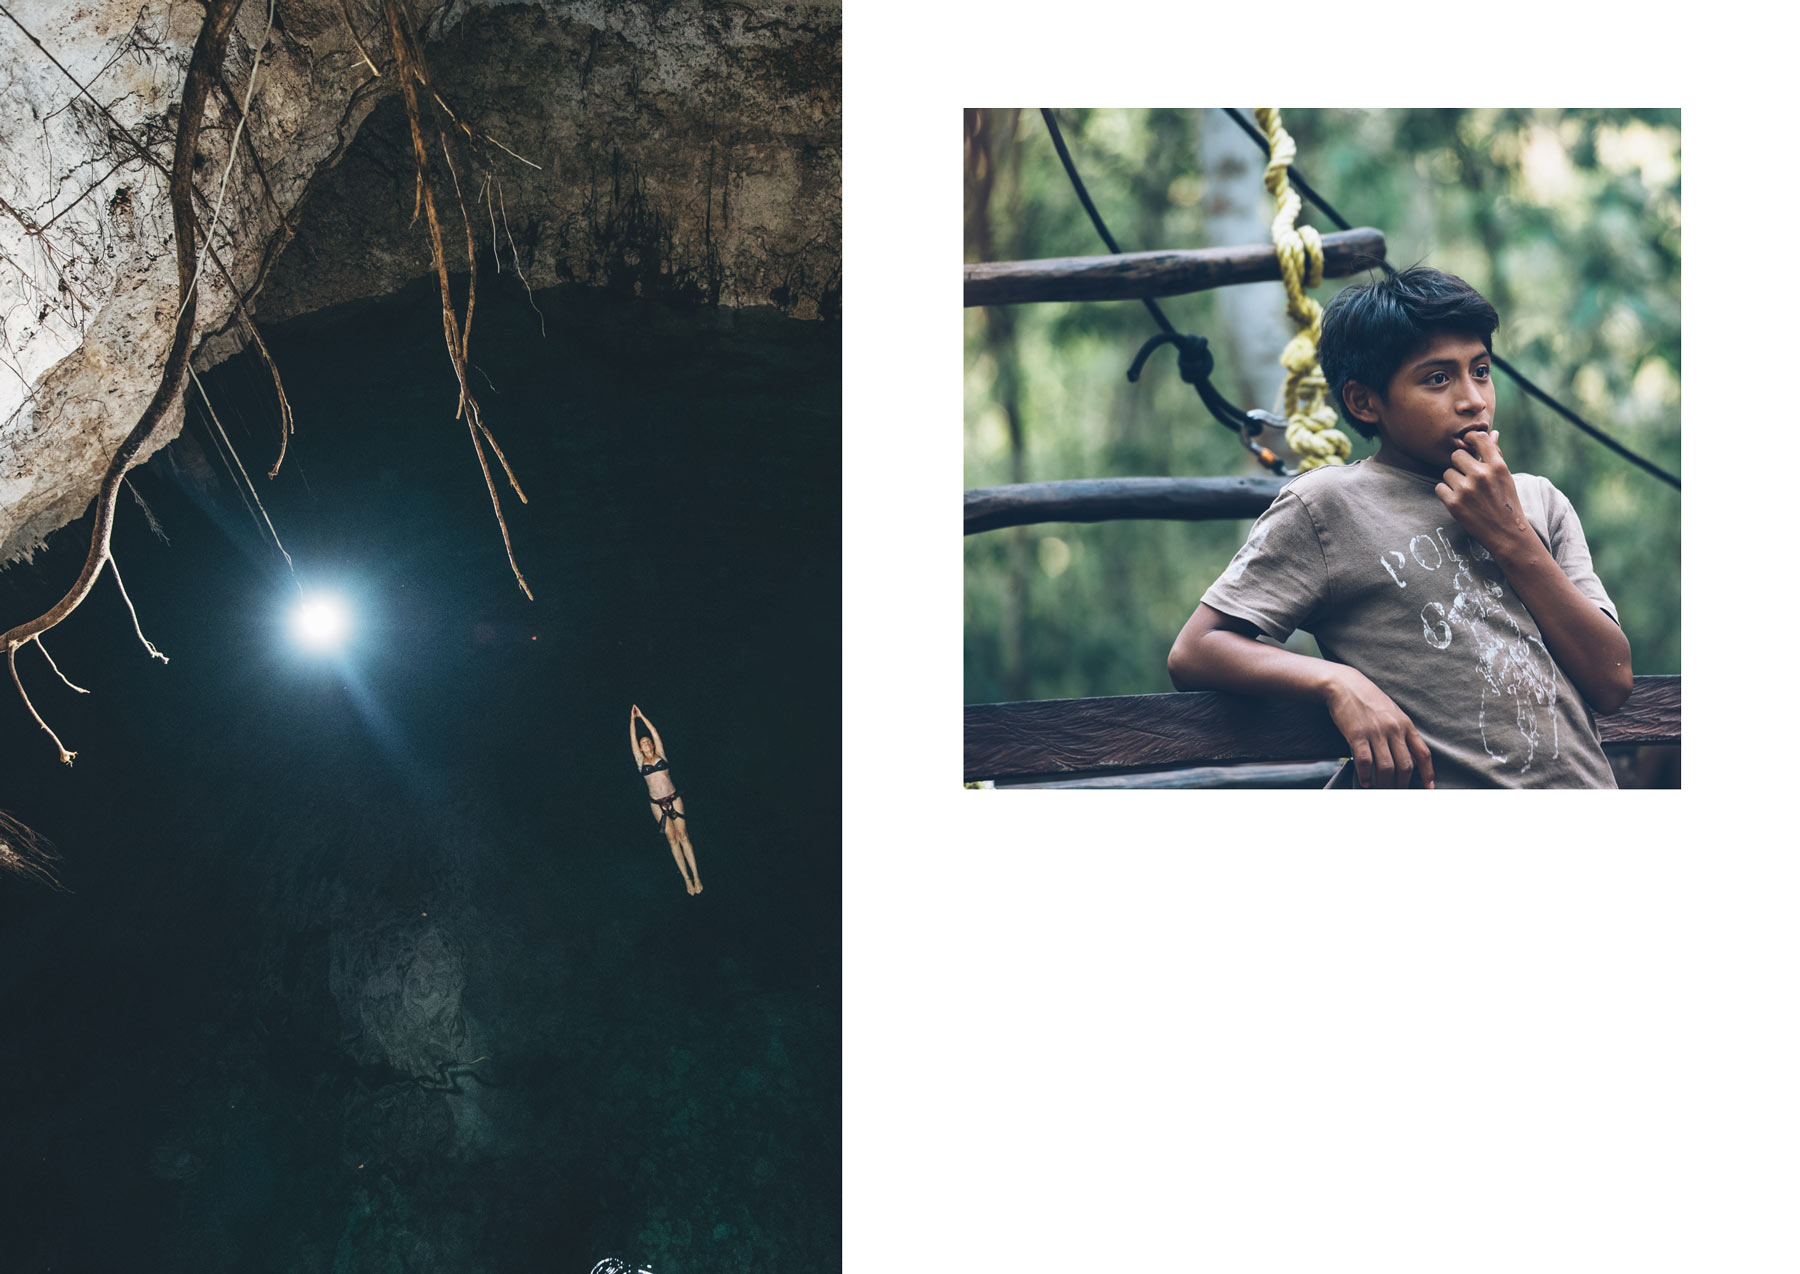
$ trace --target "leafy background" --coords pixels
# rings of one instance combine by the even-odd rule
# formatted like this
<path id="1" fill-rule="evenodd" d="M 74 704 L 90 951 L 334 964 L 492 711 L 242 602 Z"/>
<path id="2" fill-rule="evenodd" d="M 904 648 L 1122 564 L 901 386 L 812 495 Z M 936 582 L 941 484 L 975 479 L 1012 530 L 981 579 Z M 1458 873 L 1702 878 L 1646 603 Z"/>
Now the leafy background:
<path id="1" fill-rule="evenodd" d="M 1460 275 L 1488 296 L 1502 317 L 1494 348 L 1546 391 L 1638 453 L 1679 475 L 1680 116 L 1677 110 L 1284 110 L 1300 173 L 1353 224 L 1383 229 L 1391 265 L 1429 264 Z M 974 702 L 1166 691 L 1165 661 L 1172 638 L 1241 542 L 1249 523 L 1118 522 L 1014 527 L 965 538 L 965 701 Z M 1137 346 L 1157 329 L 1137 301 L 976 308 L 965 311 L 965 486 L 1105 476 L 1259 473 L 1234 436 L 1209 417 L 1164 350 L 1134 385 L 1123 374 Z M 1499 375 L 1497 421 L 1511 466 L 1550 478 L 1580 511 L 1599 575 L 1618 604 L 1638 674 L 1680 672 L 1680 493 L 1600 446 Z M 1206 131 L 1197 110 L 1059 110 L 1056 118 L 1097 207 L 1125 251 L 1213 244 L 1210 178 L 1228 146 L 1259 171 L 1262 153 L 1237 129 Z M 1074 195 L 1036 110 L 986 110 L 965 117 L 965 261 L 1097 255 L 1105 250 Z M 1240 406 L 1276 406 L 1247 396 L 1227 371 L 1242 355 L 1215 291 L 1159 301 L 1177 328 L 1207 336 L 1220 360 L 1214 382 Z M 1313 293 L 1321 302 L 1367 275 L 1327 281 Z M 1308 204 L 1301 218 L 1327 234 L 1336 228 Z M 1358 437 L 1354 459 L 1374 449 Z"/>

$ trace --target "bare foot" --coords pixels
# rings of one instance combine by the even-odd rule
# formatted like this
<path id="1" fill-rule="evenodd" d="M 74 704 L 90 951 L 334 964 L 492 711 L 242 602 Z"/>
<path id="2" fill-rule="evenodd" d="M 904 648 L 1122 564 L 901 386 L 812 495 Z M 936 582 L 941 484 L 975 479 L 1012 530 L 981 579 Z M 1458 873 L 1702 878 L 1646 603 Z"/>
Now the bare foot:
<path id="1" fill-rule="evenodd" d="M 696 879 L 692 893 L 697 894 L 703 891 L 703 887 Z"/>

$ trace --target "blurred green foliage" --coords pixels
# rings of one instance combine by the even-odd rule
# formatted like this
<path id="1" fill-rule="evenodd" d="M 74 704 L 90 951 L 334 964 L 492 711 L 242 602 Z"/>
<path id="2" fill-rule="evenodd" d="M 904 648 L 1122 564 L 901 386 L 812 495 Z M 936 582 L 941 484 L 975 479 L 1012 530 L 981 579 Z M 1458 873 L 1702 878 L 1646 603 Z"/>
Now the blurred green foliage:
<path id="1" fill-rule="evenodd" d="M 1390 265 L 1429 264 L 1465 277 L 1501 314 L 1495 350 L 1551 395 L 1650 461 L 1679 474 L 1680 119 L 1678 110 L 1423 110 L 1284 110 L 1300 173 L 1352 223 L 1384 230 Z M 1246 534 L 1248 523 L 1118 522 L 1017 527 L 965 538 L 965 701 L 972 702 L 1167 691 L 1164 663 L 1171 640 Z M 981 308 L 965 310 L 965 486 L 1108 476 L 1259 473 L 1235 437 L 1210 418 L 1165 351 L 1134 386 L 1123 374 L 1137 346 L 1157 329 L 1137 301 Z M 1585 436 L 1497 372 L 1497 421 L 1511 466 L 1547 477 L 1568 494 L 1583 520 L 1598 573 L 1618 605 L 1639 674 L 1680 672 L 1679 493 Z M 1057 119 L 1092 197 L 1124 251 L 1200 246 L 1208 242 L 1196 110 L 1057 111 Z M 1105 250 L 1069 184 L 1037 111 L 970 111 L 965 130 L 966 261 L 1100 255 Z M 1176 328 L 1206 335 L 1224 364 L 1234 333 L 1222 329 L 1214 292 L 1160 300 Z M 1337 228 L 1309 205 L 1301 218 L 1327 233 Z M 1254 142 L 1236 134 L 1246 162 L 1263 167 Z M 1324 281 L 1319 300 L 1366 276 Z M 1358 437 L 1354 459 L 1374 451 Z"/>

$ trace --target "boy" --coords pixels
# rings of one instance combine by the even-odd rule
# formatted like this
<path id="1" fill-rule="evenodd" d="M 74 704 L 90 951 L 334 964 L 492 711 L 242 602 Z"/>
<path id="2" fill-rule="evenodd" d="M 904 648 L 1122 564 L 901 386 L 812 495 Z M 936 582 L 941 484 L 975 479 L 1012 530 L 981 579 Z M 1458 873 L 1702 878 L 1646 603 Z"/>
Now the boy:
<path id="1" fill-rule="evenodd" d="M 1338 293 L 1322 317 L 1322 370 L 1346 419 L 1381 446 L 1373 458 L 1305 473 L 1285 487 L 1177 637 L 1167 663 L 1175 686 L 1322 701 L 1351 748 L 1359 787 L 1615 787 L 1595 729 L 1594 712 L 1614 712 L 1632 692 L 1630 652 L 1613 604 L 1594 573 L 1578 518 L 1566 497 L 1543 478 L 1509 472 L 1497 441 L 1490 362 L 1497 313 L 1460 278 L 1423 267 Z M 1256 640 L 1259 633 L 1283 642 L 1299 626 L 1311 631 L 1327 659 L 1317 660 Z"/>

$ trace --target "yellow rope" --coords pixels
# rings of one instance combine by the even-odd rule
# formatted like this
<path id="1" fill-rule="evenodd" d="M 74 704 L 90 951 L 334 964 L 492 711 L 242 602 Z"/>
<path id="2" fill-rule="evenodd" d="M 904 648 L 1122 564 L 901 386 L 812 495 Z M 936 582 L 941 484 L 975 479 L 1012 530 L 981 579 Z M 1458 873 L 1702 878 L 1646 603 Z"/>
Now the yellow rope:
<path id="1" fill-rule="evenodd" d="M 1329 404 L 1329 388 L 1317 361 L 1323 308 L 1302 289 L 1318 286 L 1323 278 L 1323 250 L 1317 230 L 1310 226 L 1294 226 L 1301 206 L 1298 194 L 1288 185 L 1287 170 L 1296 153 L 1295 143 L 1282 126 L 1278 108 L 1256 108 L 1256 118 L 1270 144 L 1271 154 L 1263 182 L 1277 205 L 1272 231 L 1287 295 L 1287 313 L 1301 328 L 1281 354 L 1279 361 L 1288 374 L 1283 387 L 1283 414 L 1287 420 L 1286 441 L 1303 471 L 1328 464 L 1344 464 L 1351 452 L 1351 439 L 1336 427 L 1336 414 Z"/>

